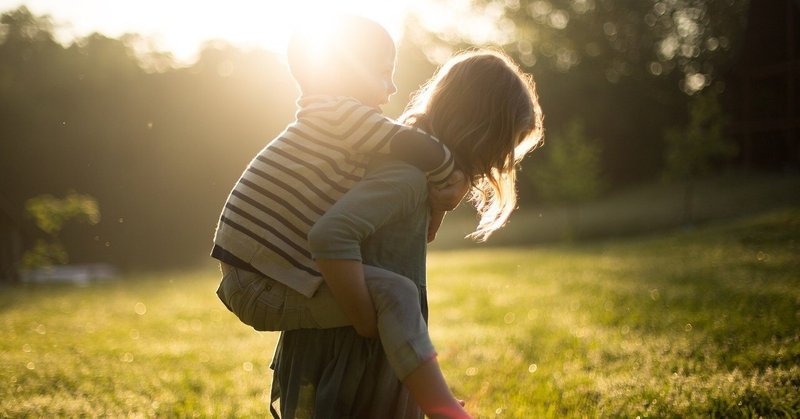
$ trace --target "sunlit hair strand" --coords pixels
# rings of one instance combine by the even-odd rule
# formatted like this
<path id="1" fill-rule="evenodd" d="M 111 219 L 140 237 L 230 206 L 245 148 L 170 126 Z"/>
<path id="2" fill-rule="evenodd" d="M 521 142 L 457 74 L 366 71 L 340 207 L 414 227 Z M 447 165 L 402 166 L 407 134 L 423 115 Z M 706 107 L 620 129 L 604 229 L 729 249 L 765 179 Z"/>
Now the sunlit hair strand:
<path id="1" fill-rule="evenodd" d="M 516 183 L 517 166 L 528 153 L 542 143 L 543 137 L 542 113 L 532 77 L 524 72 L 504 53 L 493 50 L 479 50 L 459 53 L 442 66 L 432 78 L 413 97 L 400 120 L 423 129 L 436 136 L 451 149 L 455 156 L 457 165 L 473 181 L 469 198 L 477 210 L 480 220 L 475 231 L 467 236 L 483 242 L 495 231 L 504 225 L 515 208 L 517 200 Z"/>

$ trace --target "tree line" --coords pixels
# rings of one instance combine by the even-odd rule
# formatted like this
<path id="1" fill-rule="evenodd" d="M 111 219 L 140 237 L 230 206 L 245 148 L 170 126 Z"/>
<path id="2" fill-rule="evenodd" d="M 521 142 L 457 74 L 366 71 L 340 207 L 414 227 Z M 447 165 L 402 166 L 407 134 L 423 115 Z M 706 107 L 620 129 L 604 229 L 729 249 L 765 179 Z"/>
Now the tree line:
<path id="1" fill-rule="evenodd" d="M 99 220 L 66 224 L 58 237 L 69 251 L 71 262 L 109 262 L 121 267 L 142 269 L 184 266 L 205 259 L 220 209 L 231 186 L 251 157 L 293 119 L 297 90 L 280 56 L 261 50 L 243 50 L 221 42 L 206 43 L 193 65 L 180 67 L 171 62 L 168 53 L 136 51 L 139 38 L 130 34 L 117 39 L 94 33 L 64 46 L 54 40 L 52 23 L 47 16 L 36 16 L 23 7 L 3 13 L 0 22 L 0 189 L 12 217 L 22 225 L 29 244 L 44 235 L 25 212 L 25 201 L 45 193 L 61 197 L 75 192 L 93 197 L 99 205 Z M 686 125 L 689 96 L 679 88 L 683 76 L 677 72 L 659 77 L 632 75 L 610 81 L 604 60 L 587 60 L 570 70 L 547 64 L 545 57 L 532 65 L 520 49 L 508 50 L 534 74 L 545 113 L 546 136 L 571 138 L 579 134 L 596 141 L 591 153 L 600 157 L 595 175 L 601 177 L 607 190 L 656 177 L 663 166 L 665 144 L 662 133 L 669 127 Z M 400 90 L 386 111 L 391 117 L 400 114 L 408 95 L 436 69 L 424 55 L 430 42 L 411 37 L 399 49 L 397 81 Z M 522 179 L 524 205 L 531 205 L 547 195 L 528 178 Z M 524 171 L 546 159 L 546 148 L 525 163 Z M 451 47 L 467 46 L 456 42 Z"/>

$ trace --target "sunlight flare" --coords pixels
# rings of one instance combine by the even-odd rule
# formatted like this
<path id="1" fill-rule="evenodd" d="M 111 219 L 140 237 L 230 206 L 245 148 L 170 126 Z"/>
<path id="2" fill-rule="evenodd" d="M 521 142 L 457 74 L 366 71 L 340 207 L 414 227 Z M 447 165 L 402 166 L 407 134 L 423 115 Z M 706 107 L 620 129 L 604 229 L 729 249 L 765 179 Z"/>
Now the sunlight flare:
<path id="1" fill-rule="evenodd" d="M 346 13 L 364 16 L 381 23 L 397 41 L 402 35 L 403 23 L 409 7 L 422 2 L 418 0 L 390 1 L 347 0 L 332 2 L 313 0 L 302 2 L 238 0 L 230 0 L 226 2 L 200 2 L 192 3 L 151 0 L 108 2 L 101 0 L 85 0 L 70 2 L 55 0 L 0 0 L 0 9 L 5 10 L 15 8 L 23 4 L 35 14 L 50 14 L 55 24 L 55 33 L 58 41 L 66 44 L 97 31 L 113 38 L 128 33 L 137 33 L 152 41 L 155 48 L 171 52 L 178 61 L 185 63 L 193 61 L 202 45 L 211 40 L 221 40 L 249 48 L 261 48 L 283 54 L 290 35 L 293 29 L 310 21 L 321 21 L 335 13 Z"/>

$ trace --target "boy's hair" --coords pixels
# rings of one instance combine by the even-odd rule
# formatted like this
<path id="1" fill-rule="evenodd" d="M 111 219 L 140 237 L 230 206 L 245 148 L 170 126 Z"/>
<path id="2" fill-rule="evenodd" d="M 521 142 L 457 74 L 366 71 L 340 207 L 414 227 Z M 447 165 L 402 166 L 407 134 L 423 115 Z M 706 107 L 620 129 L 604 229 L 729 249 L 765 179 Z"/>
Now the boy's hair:
<path id="1" fill-rule="evenodd" d="M 526 154 L 541 144 L 543 137 L 542 113 L 532 77 L 524 72 L 505 54 L 491 49 L 461 53 L 452 58 L 415 94 L 400 120 L 419 127 L 438 137 L 453 153 L 459 167 L 473 182 L 471 197 L 481 217 L 479 225 L 469 236 L 484 242 L 495 230 L 504 225 L 516 205 L 516 167 Z"/>
<path id="2" fill-rule="evenodd" d="M 290 38 L 287 51 L 287 58 L 291 74 L 304 94 L 318 94 L 349 95 L 363 84 L 364 77 L 370 75 L 371 68 L 375 66 L 377 61 L 390 50 L 393 56 L 395 46 L 390 34 L 378 23 L 363 17 L 351 15 L 340 15 L 321 23 L 296 30 Z"/>

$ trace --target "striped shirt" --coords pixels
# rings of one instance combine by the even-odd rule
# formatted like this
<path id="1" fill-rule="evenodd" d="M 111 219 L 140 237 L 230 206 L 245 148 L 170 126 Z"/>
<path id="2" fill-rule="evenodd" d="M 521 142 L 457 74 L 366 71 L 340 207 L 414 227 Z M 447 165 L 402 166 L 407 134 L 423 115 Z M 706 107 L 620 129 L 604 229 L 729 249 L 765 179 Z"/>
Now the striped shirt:
<path id="1" fill-rule="evenodd" d="M 392 153 L 394 140 L 410 133 L 425 137 L 429 151 L 432 143 L 438 153 L 435 164 L 414 164 L 425 171 L 429 181 L 435 184 L 443 184 L 454 168 L 452 154 L 433 137 L 415 129 L 398 124 L 352 98 L 317 95 L 301 97 L 298 101 L 299 110 L 295 121 L 255 156 L 234 186 L 224 206 L 215 234 L 213 256 L 223 253 L 309 297 L 313 295 L 323 280 L 309 250 L 307 237 L 309 230 L 322 215 L 363 177 L 368 163 L 373 156 Z M 406 148 L 404 160 L 413 159 Z"/>

